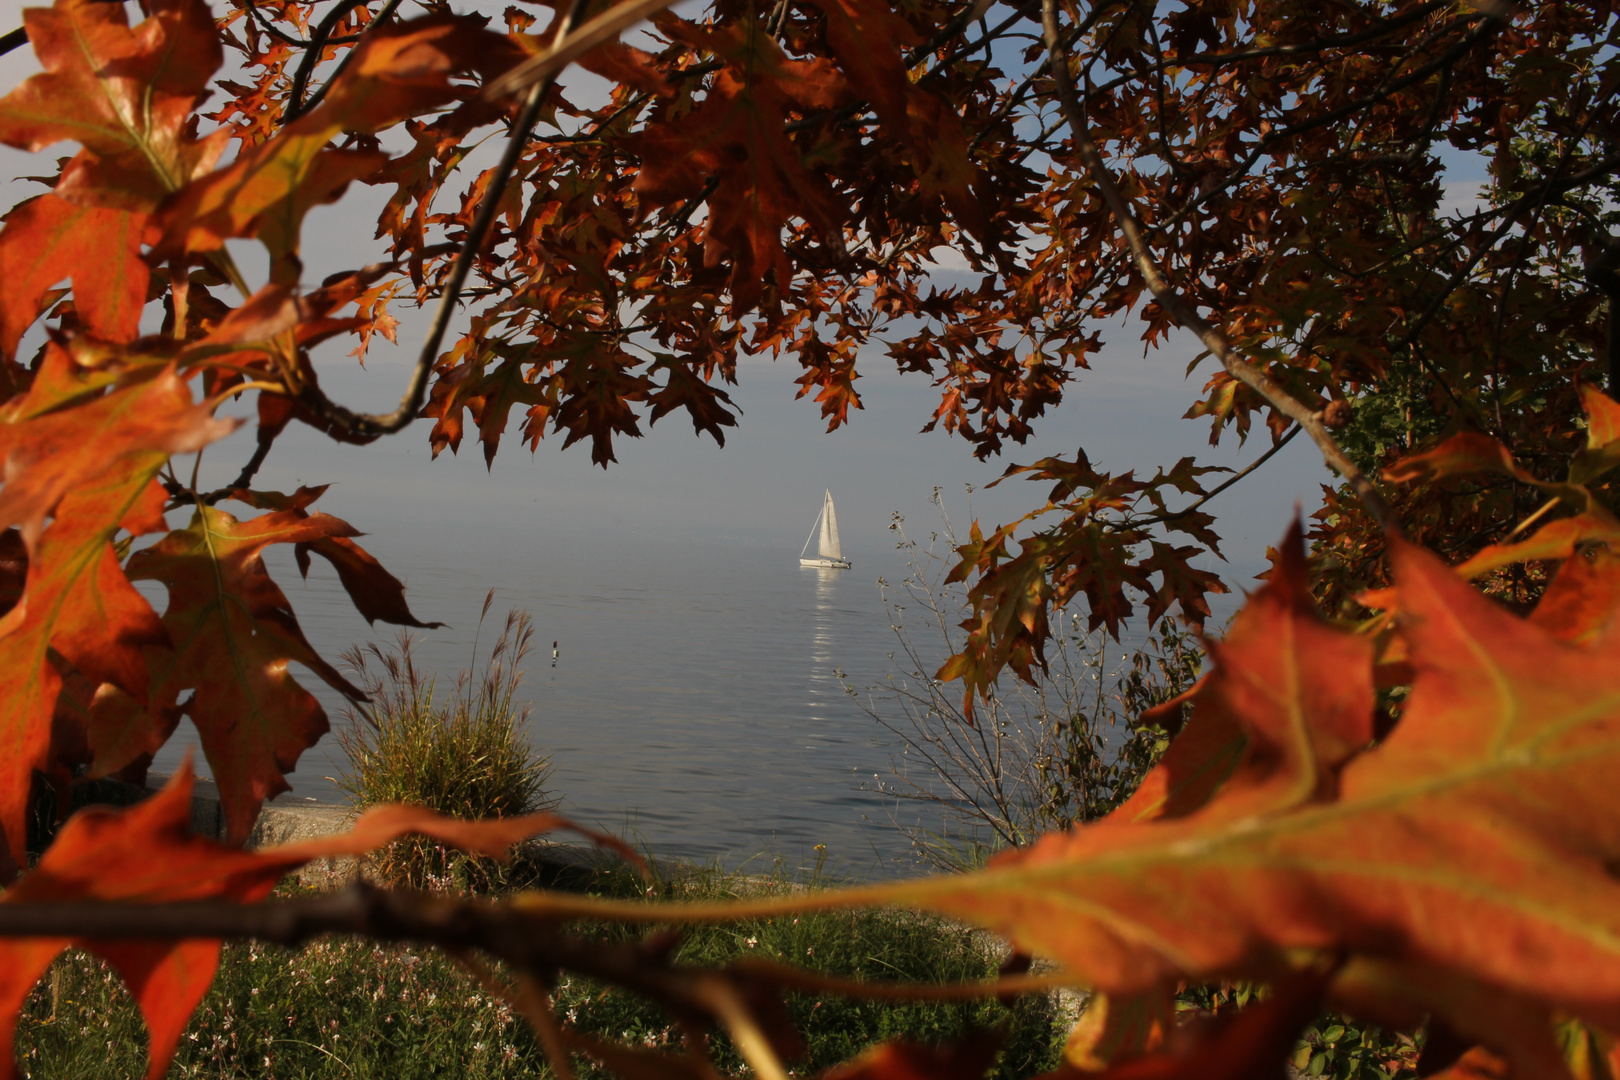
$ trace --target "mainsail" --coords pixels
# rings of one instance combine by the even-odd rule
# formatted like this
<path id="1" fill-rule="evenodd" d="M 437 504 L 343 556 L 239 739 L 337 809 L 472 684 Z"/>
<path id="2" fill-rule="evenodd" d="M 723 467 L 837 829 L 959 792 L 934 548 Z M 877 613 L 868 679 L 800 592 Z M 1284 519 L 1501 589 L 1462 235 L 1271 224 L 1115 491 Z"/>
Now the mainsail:
<path id="1" fill-rule="evenodd" d="M 834 505 L 829 489 L 826 493 L 821 523 L 819 553 L 822 557 L 837 560 L 842 560 L 841 546 Z"/>

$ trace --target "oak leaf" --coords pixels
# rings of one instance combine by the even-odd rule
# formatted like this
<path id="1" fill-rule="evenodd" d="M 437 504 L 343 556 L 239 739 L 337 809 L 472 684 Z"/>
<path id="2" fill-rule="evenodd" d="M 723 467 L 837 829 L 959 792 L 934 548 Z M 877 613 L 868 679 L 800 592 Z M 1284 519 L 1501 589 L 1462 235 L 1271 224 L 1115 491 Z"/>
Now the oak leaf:
<path id="1" fill-rule="evenodd" d="M 50 193 L 19 204 L 6 214 L 0 234 L 0 281 L 7 283 L 0 295 L 0 356 L 12 357 L 23 334 L 47 306 L 47 296 L 52 287 L 66 279 L 72 280 L 75 314 L 82 325 L 92 333 L 114 342 L 127 342 L 136 336 L 151 274 L 139 251 L 147 215 L 124 210 L 77 205 Z"/>
<path id="2" fill-rule="evenodd" d="M 0 825 L 11 860 L 22 865 L 25 809 L 32 770 L 48 770 L 51 723 L 62 679 L 49 654 L 54 650 L 96 682 L 111 682 L 143 702 L 148 690 L 145 650 L 164 645 L 168 639 L 153 610 L 128 581 L 111 544 L 120 528 L 135 536 L 163 528 L 163 492 L 155 484 L 156 473 L 171 454 L 195 450 L 232 431 L 235 425 L 213 419 L 207 406 L 193 403 L 187 386 L 171 371 L 62 407 L 60 398 L 74 385 L 73 362 L 66 351 L 52 342 L 33 390 L 8 404 L 0 418 L 0 451 L 8 465 L 6 483 L 0 490 L 0 528 L 15 525 L 28 553 L 22 598 L 0 620 L 0 663 L 9 691 L 0 707 L 0 758 L 7 766 L 0 788 Z"/>
<path id="3" fill-rule="evenodd" d="M 122 5 L 83 0 L 58 0 L 52 9 L 32 8 L 24 11 L 24 26 L 44 68 L 0 101 L 0 143 L 35 151 L 68 138 L 82 144 L 87 151 L 72 160 L 55 194 L 82 205 L 149 212 L 171 193 L 212 166 L 224 145 L 228 130 L 198 141 L 188 123 L 193 109 L 207 96 L 209 80 L 222 61 L 220 38 L 207 4 L 200 0 L 158 0 L 150 5 L 151 15 L 132 30 Z"/>
<path id="4" fill-rule="evenodd" d="M 624 141 L 642 162 L 633 187 L 647 209 L 706 196 L 709 211 L 704 252 L 705 266 L 715 266 L 728 257 L 734 311 L 751 306 L 761 291 L 767 272 L 774 273 L 777 288 L 786 289 L 793 275 L 780 238 L 785 224 L 795 216 L 809 222 L 826 244 L 841 248 L 841 228 L 845 213 L 826 178 L 806 167 L 803 150 L 784 129 L 791 110 L 834 107 L 849 96 L 849 87 L 830 60 L 791 60 L 755 19 L 704 30 L 668 16 L 657 19 L 660 28 L 677 40 L 713 54 L 723 65 L 701 103 L 685 115 L 660 120 Z"/>
<path id="5" fill-rule="evenodd" d="M 193 779 L 188 759 L 158 794 L 130 809 L 89 808 L 70 819 L 36 867 L 0 898 L 0 904 L 92 900 L 148 903 L 213 899 L 242 902 L 263 900 L 283 875 L 318 858 L 366 854 L 407 834 L 419 834 L 456 848 L 504 860 L 513 844 L 538 833 L 571 828 L 624 854 L 623 845 L 550 813 L 473 822 L 457 820 L 424 809 L 394 805 L 378 807 L 362 815 L 347 833 L 248 852 L 194 835 L 190 826 Z M 148 1079 L 155 1080 L 164 1074 L 189 1017 L 209 987 L 218 964 L 221 942 L 207 939 L 156 943 L 86 939 L 11 939 L 0 943 L 0 1080 L 15 1078 L 14 1042 L 16 1019 L 29 992 L 57 955 L 69 947 L 81 947 L 105 959 L 123 977 L 146 1020 L 150 1037 Z"/>
<path id="6" fill-rule="evenodd" d="M 243 521 L 216 507 L 199 506 L 187 528 L 172 531 L 156 544 L 131 555 L 126 569 L 133 580 L 157 580 L 168 588 L 169 604 L 163 618 L 174 651 L 152 657 L 154 705 L 174 706 L 187 689 L 195 691 L 182 707 L 194 722 L 219 788 L 229 837 L 238 843 L 248 837 L 263 801 L 290 788 L 283 774 L 294 768 L 300 755 L 329 729 L 326 713 L 314 696 L 297 683 L 288 670 L 289 662 L 299 662 L 352 701 L 365 696 L 309 646 L 286 598 L 267 573 L 260 553 L 271 543 L 311 543 L 356 535 L 354 528 L 329 515 L 288 508 Z"/>
<path id="7" fill-rule="evenodd" d="M 217 249 L 230 237 L 257 236 L 272 252 L 274 281 L 295 284 L 301 265 L 297 260 L 301 222 L 312 207 L 336 199 L 350 182 L 377 174 L 390 160 L 378 150 L 329 148 L 328 143 L 341 132 L 372 133 L 465 96 L 467 91 L 452 81 L 453 75 L 475 69 L 502 70 L 520 57 L 505 37 L 485 30 L 481 18 L 435 15 L 369 31 L 318 106 L 292 122 L 274 137 L 244 152 L 228 167 L 193 182 L 166 205 L 156 221 L 162 232 L 153 249 L 159 256 Z"/>
<path id="8" fill-rule="evenodd" d="M 294 544 L 294 559 L 300 571 L 307 579 L 312 552 L 330 562 L 360 614 L 373 624 L 377 621 L 422 628 L 437 628 L 446 625 L 438 622 L 422 622 L 411 613 L 406 602 L 404 585 L 349 536 L 336 534 Z M 308 518 L 307 508 L 325 493 L 327 485 L 316 487 L 301 487 L 290 496 L 275 492 L 237 491 L 231 497 L 255 508 L 282 511 Z"/>
<path id="9" fill-rule="evenodd" d="M 1252 601 L 1232 642 L 1214 649 L 1215 672 L 1196 700 L 1235 719 L 1246 745 L 1229 777 L 1183 815 L 1142 819 L 1140 805 L 1001 857 L 978 875 L 872 889 L 869 898 L 913 903 L 991 927 L 1030 952 L 1052 956 L 1085 983 L 1126 995 L 1182 978 L 1271 977 L 1299 950 L 1344 950 L 1351 960 L 1377 962 L 1393 973 L 1379 992 L 1391 1008 L 1414 999 L 1466 1030 L 1477 997 L 1534 1003 L 1612 1029 L 1620 1017 L 1620 890 L 1608 868 L 1620 854 L 1620 828 L 1611 797 L 1620 709 L 1620 631 L 1612 624 L 1573 644 L 1496 606 L 1427 552 L 1397 541 L 1393 545 L 1400 628 L 1409 645 L 1414 684 L 1399 724 L 1383 742 L 1366 749 L 1372 721 L 1370 644 L 1306 615 L 1299 601 L 1307 587 L 1297 571 L 1275 576 Z M 1497 1048 L 1527 1068 L 1544 1061 L 1545 1048 L 1504 1027 Z"/>

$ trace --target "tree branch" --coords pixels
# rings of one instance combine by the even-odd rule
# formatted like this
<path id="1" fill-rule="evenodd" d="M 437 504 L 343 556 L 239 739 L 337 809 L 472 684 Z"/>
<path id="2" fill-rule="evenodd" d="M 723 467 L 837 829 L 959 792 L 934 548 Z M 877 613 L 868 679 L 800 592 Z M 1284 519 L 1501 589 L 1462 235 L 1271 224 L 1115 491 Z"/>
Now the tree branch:
<path id="1" fill-rule="evenodd" d="M 677 968 L 662 959 L 658 943 L 602 941 L 565 932 L 556 918 L 491 901 L 404 890 L 390 890 L 359 882 L 343 890 L 311 897 L 246 904 L 225 900 L 138 903 L 107 901 L 0 902 L 0 938 L 46 938 L 109 941 L 170 941 L 208 939 L 253 939 L 297 948 L 316 938 L 332 934 L 353 935 L 380 942 L 420 942 L 461 954 L 476 949 L 524 971 L 547 972 L 565 969 L 618 985 L 665 1003 L 701 1004 L 709 992 L 699 982 L 740 977 L 752 982 L 875 1000 L 969 1000 L 1073 985 L 1064 975 L 1020 976 L 951 984 L 861 981 L 820 974 L 770 960 L 744 960 L 724 968 Z M 662 905 L 637 905 L 642 921 L 659 922 Z"/>
<path id="2" fill-rule="evenodd" d="M 1133 213 L 1088 134 L 1069 67 L 1069 57 L 1058 29 L 1055 0 L 1043 0 L 1043 25 L 1049 53 L 1049 64 L 1077 154 L 1099 188 L 1128 245 L 1133 263 L 1153 297 L 1178 325 L 1193 332 L 1230 375 L 1257 392 L 1275 409 L 1299 425 L 1317 445 L 1327 465 L 1343 477 L 1378 523 L 1387 530 L 1399 530 L 1396 514 L 1373 483 L 1342 451 L 1315 411 L 1286 392 L 1265 371 L 1237 353 L 1222 334 L 1200 316 L 1190 303 L 1173 289 L 1156 264 L 1140 232 Z"/>
<path id="3" fill-rule="evenodd" d="M 339 0 L 336 4 L 318 24 L 306 50 L 292 79 L 288 102 L 283 112 L 282 123 L 287 124 L 307 111 L 303 99 L 309 80 L 325 49 L 331 42 L 332 33 L 338 23 L 362 0 Z"/>

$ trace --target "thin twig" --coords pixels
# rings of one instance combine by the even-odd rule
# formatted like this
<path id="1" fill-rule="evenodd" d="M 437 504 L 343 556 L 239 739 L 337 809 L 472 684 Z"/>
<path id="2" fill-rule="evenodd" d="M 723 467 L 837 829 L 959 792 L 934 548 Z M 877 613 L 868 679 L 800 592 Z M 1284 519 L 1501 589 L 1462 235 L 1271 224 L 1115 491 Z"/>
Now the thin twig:
<path id="1" fill-rule="evenodd" d="M 318 106 L 325 98 L 329 90 L 343 73 L 357 54 L 357 50 L 351 49 L 343 55 L 332 75 L 306 100 L 298 110 L 299 114 L 306 113 Z M 398 7 L 402 0 L 388 0 L 385 5 L 370 22 L 367 27 L 368 33 L 371 29 L 384 25 Z M 340 40 L 358 40 L 363 34 L 353 38 L 343 39 L 329 39 L 327 44 L 335 43 Z M 284 115 L 283 122 L 288 122 L 296 117 Z"/>
<path id="2" fill-rule="evenodd" d="M 303 97 L 309 81 L 337 25 L 362 0 L 339 0 L 336 4 L 320 22 L 311 36 L 310 45 L 301 59 L 292 79 L 288 101 L 283 113 L 282 124 L 290 123 L 305 111 Z"/>
<path id="3" fill-rule="evenodd" d="M 1260 468 L 1285 447 L 1300 431 L 1301 427 L 1296 424 L 1264 453 L 1254 461 L 1186 507 L 1176 511 L 1167 512 L 1143 519 L 1128 519 L 1121 523 L 1121 528 L 1138 528 L 1179 519 L 1194 512 L 1214 498 Z"/>
<path id="4" fill-rule="evenodd" d="M 1077 154 L 1099 189 L 1130 250 L 1133 263 L 1155 300 L 1178 325 L 1193 332 L 1230 375 L 1260 394 L 1272 407 L 1301 426 L 1317 445 L 1326 463 L 1343 477 L 1378 523 L 1387 530 L 1398 530 L 1398 522 L 1392 508 L 1373 483 L 1340 448 L 1315 411 L 1285 391 L 1266 372 L 1236 352 L 1221 332 L 1204 320 L 1188 302 L 1172 288 L 1153 259 L 1130 208 L 1090 138 L 1069 67 L 1069 56 L 1058 27 L 1055 0 L 1043 0 L 1043 26 L 1049 50 L 1050 67 Z"/>

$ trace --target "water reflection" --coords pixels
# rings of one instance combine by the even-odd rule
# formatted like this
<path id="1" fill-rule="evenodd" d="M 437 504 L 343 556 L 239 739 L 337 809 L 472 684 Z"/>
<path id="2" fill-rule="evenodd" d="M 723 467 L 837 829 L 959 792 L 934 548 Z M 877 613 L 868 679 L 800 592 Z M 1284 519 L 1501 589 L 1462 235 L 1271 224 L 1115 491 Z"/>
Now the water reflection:
<path id="1" fill-rule="evenodd" d="M 849 571 L 827 567 L 800 567 L 815 575 L 813 614 L 810 623 L 811 635 L 806 674 L 808 695 L 805 704 L 811 719 L 823 724 L 828 720 L 828 697 L 841 693 L 835 670 L 834 646 L 838 612 L 835 603 L 838 588 Z"/>

